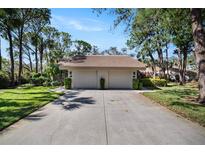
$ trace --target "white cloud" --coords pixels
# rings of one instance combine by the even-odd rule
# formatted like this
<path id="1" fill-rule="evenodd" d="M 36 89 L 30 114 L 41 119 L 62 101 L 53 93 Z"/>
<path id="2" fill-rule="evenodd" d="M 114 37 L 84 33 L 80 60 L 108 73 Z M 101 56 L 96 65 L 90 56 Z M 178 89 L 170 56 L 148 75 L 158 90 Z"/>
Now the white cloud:
<path id="1" fill-rule="evenodd" d="M 78 19 L 71 19 L 64 16 L 59 16 L 53 15 L 53 21 L 59 25 L 63 26 L 67 26 L 67 27 L 76 29 L 76 30 L 89 32 L 94 31 L 102 31 L 107 29 L 101 25 L 103 25 L 103 23 L 102 22 L 97 20 L 88 18 Z"/>

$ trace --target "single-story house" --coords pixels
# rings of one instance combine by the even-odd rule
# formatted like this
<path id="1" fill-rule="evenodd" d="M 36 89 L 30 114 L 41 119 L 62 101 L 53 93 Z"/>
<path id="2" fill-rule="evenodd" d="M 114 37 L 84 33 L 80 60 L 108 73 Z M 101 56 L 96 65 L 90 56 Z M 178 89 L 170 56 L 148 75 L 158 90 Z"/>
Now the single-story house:
<path id="1" fill-rule="evenodd" d="M 100 87 L 100 79 L 103 78 L 105 79 L 105 88 L 108 89 L 132 89 L 132 84 L 133 78 L 137 78 L 137 70 L 143 70 L 146 68 L 145 64 L 131 57 L 123 55 L 111 55 L 107 56 L 101 55 L 91 55 L 87 56 L 77 56 L 70 58 L 61 60 L 59 63 L 59 66 L 61 70 L 67 70 L 68 72 L 68 77 L 72 78 L 72 88 L 75 89 L 79 89 L 83 88 L 90 89 L 99 89 Z"/>

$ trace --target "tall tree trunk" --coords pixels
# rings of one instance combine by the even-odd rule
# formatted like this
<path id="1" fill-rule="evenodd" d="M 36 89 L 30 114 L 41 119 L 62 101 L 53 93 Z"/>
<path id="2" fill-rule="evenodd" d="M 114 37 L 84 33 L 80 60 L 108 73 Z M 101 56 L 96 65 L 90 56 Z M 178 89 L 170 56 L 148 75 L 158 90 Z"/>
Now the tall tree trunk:
<path id="1" fill-rule="evenodd" d="M 43 61 L 43 56 L 42 51 L 39 56 L 40 56 L 40 72 L 42 75 L 43 71 L 43 63 L 42 65 Z"/>
<path id="2" fill-rule="evenodd" d="M 43 53 L 44 47 L 43 40 L 41 40 L 41 42 L 39 50 L 39 54 L 40 58 L 39 56 L 40 60 L 40 71 L 42 75 L 43 71 Z"/>
<path id="3" fill-rule="evenodd" d="M 183 76 L 182 81 L 184 85 L 185 83 L 185 77 L 187 62 L 187 49 L 185 49 L 187 48 L 183 49 L 183 60 L 182 73 L 182 78 Z"/>
<path id="4" fill-rule="evenodd" d="M 8 37 L 9 41 L 9 51 L 11 66 L 10 71 L 11 69 L 11 86 L 15 85 L 14 84 L 14 64 L 13 49 L 13 43 L 11 31 L 8 29 L 7 32 Z"/>
<path id="5" fill-rule="evenodd" d="M 202 18 L 201 13 L 202 15 L 201 9 L 193 8 L 191 9 L 192 25 L 192 29 L 195 46 L 196 63 L 198 64 L 198 72 L 199 80 L 198 78 L 199 88 L 199 100 L 198 98 L 199 103 L 205 103 L 205 34 L 203 28 L 202 22 Z"/>
<path id="6" fill-rule="evenodd" d="M 50 50 L 48 48 L 46 51 L 45 49 L 45 54 L 46 64 L 49 65 L 50 63 L 49 54 Z"/>
<path id="7" fill-rule="evenodd" d="M 154 58 L 151 52 L 148 53 L 151 59 L 152 63 L 153 77 L 155 80 L 156 72 L 156 67 Z"/>
<path id="8" fill-rule="evenodd" d="M 0 39 L 0 70 L 2 70 L 2 61 L 1 48 L 1 37 Z"/>
<path id="9" fill-rule="evenodd" d="M 28 56 L 30 69 L 31 73 L 33 70 L 33 64 L 31 58 L 31 54 L 29 50 L 28 52 Z"/>
<path id="10" fill-rule="evenodd" d="M 23 28 L 21 28 L 19 32 L 19 68 L 18 79 L 18 83 L 21 84 L 22 70 L 23 66 L 22 59 L 23 55 L 22 57 L 23 53 L 22 54 L 23 50 L 22 52 L 23 48 L 22 44 L 23 34 Z"/>
<path id="11" fill-rule="evenodd" d="M 183 85 L 183 78 L 182 65 L 183 65 L 182 62 L 182 56 L 181 51 L 179 48 L 177 53 L 178 55 L 178 63 L 179 77 L 179 84 L 182 85 Z"/>
<path id="12" fill-rule="evenodd" d="M 197 69 L 199 68 L 197 63 L 196 60 L 196 54 L 197 53 L 193 52 L 194 57 L 196 66 L 196 70 L 199 70 Z M 197 71 L 196 74 L 197 72 L 195 79 L 197 82 L 199 78 L 199 72 Z"/>
<path id="13" fill-rule="evenodd" d="M 162 73 L 163 79 L 165 76 L 165 71 L 163 70 L 165 70 L 163 62 L 163 53 L 161 47 L 160 49 L 161 44 L 159 44 L 159 46 L 157 50 L 159 61 L 160 66 L 161 66 L 162 71 L 163 75 Z"/>
<path id="14" fill-rule="evenodd" d="M 36 73 L 38 73 L 38 46 L 37 48 L 38 45 L 36 43 L 35 50 L 35 57 L 36 67 L 35 70 L 36 68 Z"/>
<path id="15" fill-rule="evenodd" d="M 166 79 L 169 80 L 169 62 L 168 51 L 168 47 L 166 43 L 166 68 L 167 74 L 166 75 Z"/>

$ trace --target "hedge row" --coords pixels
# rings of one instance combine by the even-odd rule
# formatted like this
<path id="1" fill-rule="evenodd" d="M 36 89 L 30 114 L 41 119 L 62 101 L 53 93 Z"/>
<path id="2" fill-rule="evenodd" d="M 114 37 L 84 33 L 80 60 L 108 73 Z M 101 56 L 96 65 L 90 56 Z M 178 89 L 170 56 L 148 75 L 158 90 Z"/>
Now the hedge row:
<path id="1" fill-rule="evenodd" d="M 143 78 L 145 79 L 140 79 L 140 82 L 142 82 L 144 87 L 152 87 L 159 86 L 160 87 L 167 86 L 167 81 L 164 79 L 159 79 L 147 78 Z"/>
<path id="2" fill-rule="evenodd" d="M 133 79 L 133 89 L 137 89 L 135 90 L 139 89 L 139 90 L 143 88 L 141 87 L 158 87 L 158 86 L 160 87 L 167 86 L 167 81 L 164 79 L 158 79 L 148 78 L 144 78 L 142 79 Z"/>
<path id="3" fill-rule="evenodd" d="M 62 83 L 58 81 L 51 81 L 45 74 L 41 75 L 40 73 L 34 73 L 31 78 L 31 83 L 37 86 L 58 86 L 62 85 Z"/>

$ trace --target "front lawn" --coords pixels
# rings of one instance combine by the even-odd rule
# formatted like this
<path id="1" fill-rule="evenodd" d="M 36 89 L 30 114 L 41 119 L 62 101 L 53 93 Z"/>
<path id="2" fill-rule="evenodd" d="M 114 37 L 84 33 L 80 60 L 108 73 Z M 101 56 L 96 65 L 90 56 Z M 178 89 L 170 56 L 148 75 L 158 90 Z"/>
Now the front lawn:
<path id="1" fill-rule="evenodd" d="M 144 96 L 148 97 L 156 102 L 157 102 L 162 105 L 167 107 L 169 109 L 193 121 L 197 122 L 203 126 L 205 126 L 205 106 L 198 104 L 196 101 L 198 93 L 198 90 L 196 84 L 188 84 L 184 86 L 181 86 L 172 84 L 167 87 L 163 87 L 162 90 L 156 90 L 155 92 L 151 92 L 143 93 Z"/>
<path id="2" fill-rule="evenodd" d="M 52 88 L 46 87 L 41 87 L 43 86 L 35 87 L 31 86 L 27 87 L 21 87 L 14 89 L 0 90 L 0 130 L 1 130 L 6 127 L 22 118 L 36 110 L 48 103 L 59 97 L 62 93 L 60 93 L 54 92 L 49 90 Z"/>

